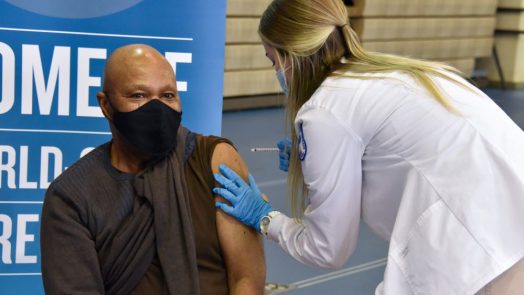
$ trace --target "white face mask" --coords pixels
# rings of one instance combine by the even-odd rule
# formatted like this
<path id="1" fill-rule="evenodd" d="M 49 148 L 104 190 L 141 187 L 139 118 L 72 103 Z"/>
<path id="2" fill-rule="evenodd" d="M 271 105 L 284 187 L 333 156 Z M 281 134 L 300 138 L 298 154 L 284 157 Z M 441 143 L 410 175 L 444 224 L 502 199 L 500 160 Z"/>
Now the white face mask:
<path id="1" fill-rule="evenodd" d="M 288 85 L 287 84 L 286 80 L 285 71 L 281 68 L 277 70 L 276 75 L 278 81 L 286 97 L 288 97 L 289 93 Z"/>

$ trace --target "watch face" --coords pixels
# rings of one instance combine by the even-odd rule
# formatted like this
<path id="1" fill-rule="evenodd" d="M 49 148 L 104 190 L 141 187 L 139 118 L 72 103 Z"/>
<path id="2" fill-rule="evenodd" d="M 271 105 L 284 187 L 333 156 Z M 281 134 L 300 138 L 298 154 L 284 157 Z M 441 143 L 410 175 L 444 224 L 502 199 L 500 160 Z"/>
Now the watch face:
<path id="1" fill-rule="evenodd" d="M 266 216 L 264 216 L 261 221 L 261 225 L 263 226 L 267 226 L 270 222 L 270 218 Z"/>
<path id="2" fill-rule="evenodd" d="M 270 218 L 267 216 L 263 216 L 260 222 L 260 229 L 263 234 L 267 234 L 268 227 L 270 222 Z"/>

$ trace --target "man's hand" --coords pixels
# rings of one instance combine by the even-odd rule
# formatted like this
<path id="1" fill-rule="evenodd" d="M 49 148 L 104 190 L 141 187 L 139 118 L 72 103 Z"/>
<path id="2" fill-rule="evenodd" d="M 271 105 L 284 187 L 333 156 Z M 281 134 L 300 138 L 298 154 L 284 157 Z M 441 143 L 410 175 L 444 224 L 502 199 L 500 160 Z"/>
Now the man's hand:
<path id="1" fill-rule="evenodd" d="M 216 206 L 245 224 L 260 232 L 260 219 L 271 211 L 273 211 L 272 205 L 265 201 L 255 182 L 254 178 L 250 174 L 248 177 L 249 185 L 239 176 L 225 165 L 220 165 L 219 169 L 221 174 L 214 174 L 215 180 L 223 186 L 223 188 L 213 188 L 214 193 L 229 201 L 231 205 L 220 202 L 216 202 Z"/>

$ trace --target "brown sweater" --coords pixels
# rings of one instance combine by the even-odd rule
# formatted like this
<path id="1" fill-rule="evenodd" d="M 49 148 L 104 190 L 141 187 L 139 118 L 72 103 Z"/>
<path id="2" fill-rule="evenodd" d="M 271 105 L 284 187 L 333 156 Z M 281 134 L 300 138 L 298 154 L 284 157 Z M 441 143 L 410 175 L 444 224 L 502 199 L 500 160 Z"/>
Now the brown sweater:
<path id="1" fill-rule="evenodd" d="M 102 250 L 109 244 L 114 235 L 133 215 L 133 205 L 136 201 L 133 190 L 133 175 L 122 173 L 111 167 L 109 156 L 109 143 L 98 148 L 71 167 L 51 186 L 46 196 L 42 217 L 41 243 L 43 280 L 46 294 L 105 294 L 112 286 L 106 279 L 107 275 L 103 270 L 105 265 Z M 184 165 L 188 188 L 195 242 L 200 289 L 200 294 L 228 294 L 227 272 L 216 229 L 216 213 L 212 190 L 214 183 L 211 167 L 211 159 L 215 146 L 219 143 L 228 141 L 222 138 L 201 136 L 197 135 L 193 149 Z M 167 294 L 163 272 L 154 249 L 145 254 L 148 258 L 141 261 L 149 261 L 147 265 L 140 265 L 135 273 L 129 274 L 130 278 L 137 275 L 142 276 L 136 286 L 125 286 L 131 294 Z"/>
<path id="2" fill-rule="evenodd" d="M 215 146 L 219 143 L 228 141 L 222 138 L 197 136 L 194 150 L 185 164 L 186 179 L 190 195 L 191 214 L 193 223 L 197 256 L 200 289 L 201 295 L 220 295 L 229 293 L 226 268 L 217 234 L 216 225 L 214 198 L 212 191 L 215 184 L 211 166 L 211 159 Z M 160 265 L 156 255 L 148 271 L 137 287 L 133 290 L 132 295 L 166 294 L 166 288 Z"/>

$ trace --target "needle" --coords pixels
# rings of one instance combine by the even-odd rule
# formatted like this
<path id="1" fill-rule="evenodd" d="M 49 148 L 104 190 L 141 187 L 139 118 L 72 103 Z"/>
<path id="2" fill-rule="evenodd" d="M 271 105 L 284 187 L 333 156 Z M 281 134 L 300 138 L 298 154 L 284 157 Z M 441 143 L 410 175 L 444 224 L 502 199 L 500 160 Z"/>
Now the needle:
<path id="1" fill-rule="evenodd" d="M 251 152 L 268 152 L 279 151 L 279 149 L 277 148 L 265 148 L 260 147 L 256 148 L 251 148 Z"/>

